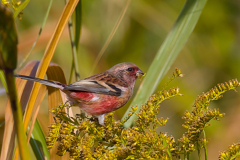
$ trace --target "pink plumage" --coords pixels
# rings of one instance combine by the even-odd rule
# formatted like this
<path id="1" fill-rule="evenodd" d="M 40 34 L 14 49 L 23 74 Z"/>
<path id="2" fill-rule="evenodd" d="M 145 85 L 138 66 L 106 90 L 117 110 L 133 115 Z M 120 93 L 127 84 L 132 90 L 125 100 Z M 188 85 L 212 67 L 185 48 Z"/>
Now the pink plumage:
<path id="1" fill-rule="evenodd" d="M 16 77 L 29 80 L 38 82 L 53 87 L 58 88 L 68 96 L 70 103 L 79 106 L 83 111 L 98 118 L 99 124 L 104 125 L 104 115 L 121 107 L 126 104 L 132 95 L 136 79 L 144 74 L 134 63 L 128 63 L 124 62 L 126 63 L 121 63 L 114 66 L 108 70 L 104 72 L 94 75 L 79 81 L 73 83 L 69 85 L 62 84 L 58 82 L 45 80 L 27 76 L 20 75 L 16 75 Z"/>

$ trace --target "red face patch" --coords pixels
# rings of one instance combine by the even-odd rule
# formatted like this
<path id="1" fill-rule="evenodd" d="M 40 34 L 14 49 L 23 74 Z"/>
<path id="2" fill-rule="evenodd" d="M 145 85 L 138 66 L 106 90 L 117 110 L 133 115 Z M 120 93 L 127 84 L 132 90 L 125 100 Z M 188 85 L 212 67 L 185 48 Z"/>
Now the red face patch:
<path id="1" fill-rule="evenodd" d="M 128 74 L 132 76 L 136 76 L 136 72 L 140 69 L 137 67 L 132 67 L 127 69 Z"/>

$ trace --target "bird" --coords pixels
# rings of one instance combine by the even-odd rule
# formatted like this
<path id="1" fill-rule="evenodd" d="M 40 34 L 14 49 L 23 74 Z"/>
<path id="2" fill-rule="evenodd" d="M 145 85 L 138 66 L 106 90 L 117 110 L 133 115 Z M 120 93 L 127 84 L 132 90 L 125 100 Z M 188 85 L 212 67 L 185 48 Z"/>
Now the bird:
<path id="1" fill-rule="evenodd" d="M 138 68 L 138 66 L 133 63 L 128 62 L 124 62 L 115 65 L 109 69 L 104 72 L 96 74 L 81 80 L 72 83 L 68 85 L 55 81 L 51 81 L 23 75 L 15 75 L 15 77 L 27 80 L 38 82 L 45 85 L 57 88 L 66 94 L 70 103 L 70 105 L 79 106 L 81 110 L 94 117 L 98 119 L 99 124 L 104 126 L 104 122 L 105 114 L 111 112 L 120 108 L 126 104 L 129 100 L 133 93 L 133 89 L 135 84 L 136 79 L 140 78 L 145 75 L 143 71 Z"/>

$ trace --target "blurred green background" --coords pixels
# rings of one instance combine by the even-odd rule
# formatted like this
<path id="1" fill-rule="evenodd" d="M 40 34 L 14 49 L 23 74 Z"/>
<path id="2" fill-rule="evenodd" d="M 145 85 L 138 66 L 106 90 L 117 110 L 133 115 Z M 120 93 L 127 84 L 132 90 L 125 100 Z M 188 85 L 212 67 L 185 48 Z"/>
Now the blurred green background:
<path id="1" fill-rule="evenodd" d="M 207 91 L 218 83 L 224 82 L 234 78 L 240 79 L 240 1 L 219 1 L 209 0 L 206 5 L 194 30 L 187 43 L 178 56 L 171 68 L 158 88 L 160 90 L 177 66 L 186 77 L 177 79 L 168 87 L 179 87 L 181 92 L 184 96 L 171 99 L 161 104 L 159 117 L 170 118 L 166 126 L 159 129 L 160 130 L 174 136 L 176 139 L 181 137 L 185 130 L 182 126 L 183 121 L 181 118 L 186 110 L 191 111 L 191 106 L 194 102 L 195 98 L 203 92 Z M 185 1 L 181 0 L 153 0 L 149 1 L 140 0 L 136 1 L 131 1 L 129 8 L 112 40 L 93 73 L 101 72 L 120 62 L 132 62 L 138 65 L 141 70 L 147 71 L 156 53 L 180 12 Z M 119 0 L 82 0 L 82 31 L 80 43 L 80 50 L 78 54 L 79 70 L 82 79 L 89 76 L 96 58 L 98 54 L 109 35 L 127 1 Z M 208 154 L 209 159 L 216 159 L 220 151 L 227 149 L 228 145 L 240 140 L 240 105 L 239 92 L 230 91 L 225 94 L 223 98 L 211 104 L 210 108 L 219 108 L 221 112 L 226 113 L 226 116 L 219 122 L 213 121 L 211 127 L 207 128 L 206 134 L 210 141 L 208 145 Z M 31 1 L 23 11 L 22 20 L 16 19 L 19 38 L 19 65 L 30 50 L 36 38 L 48 6 L 48 0 Z M 49 17 L 43 30 L 40 38 L 32 54 L 25 64 L 32 60 L 40 60 L 42 57 L 47 44 L 53 32 L 64 6 L 64 1 L 58 1 L 54 0 Z M 72 58 L 69 37 L 67 28 L 66 27 L 54 55 L 52 62 L 60 65 L 63 69 L 67 80 L 69 79 Z M 46 134 L 48 130 L 48 118 L 47 99 L 42 104 L 39 114 L 39 119 Z M 7 98 L 6 94 L 1 94 L 0 101 L 2 105 L 2 109 L 0 115 L 1 122 L 4 122 L 4 115 Z M 130 103 L 117 111 L 116 118 L 120 119 L 128 107 Z M 134 91 L 136 92 L 141 81 L 138 81 Z M 4 127 L 1 127 L 0 136 L 2 137 Z"/>

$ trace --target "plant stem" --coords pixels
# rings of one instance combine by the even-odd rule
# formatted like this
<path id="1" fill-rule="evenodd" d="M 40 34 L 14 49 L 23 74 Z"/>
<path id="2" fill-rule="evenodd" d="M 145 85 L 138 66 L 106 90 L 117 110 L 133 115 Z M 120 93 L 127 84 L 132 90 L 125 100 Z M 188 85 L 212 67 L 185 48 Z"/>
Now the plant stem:
<path id="1" fill-rule="evenodd" d="M 207 147 L 206 142 L 207 144 L 207 140 L 205 140 L 204 145 L 205 159 L 206 160 L 208 160 L 207 153 Z M 203 134 L 205 139 L 206 139 L 206 135 L 205 130 L 203 130 Z"/>
<path id="2" fill-rule="evenodd" d="M 138 113 L 140 109 L 142 104 L 146 103 L 150 95 L 152 95 L 155 90 L 167 72 L 177 56 L 187 41 L 193 30 L 198 20 L 207 1 L 208 0 L 186 0 L 185 4 L 174 25 L 161 46 L 158 51 L 149 69 L 148 70 L 147 74 L 136 95 L 122 119 L 128 116 L 130 109 L 131 111 L 131 106 L 138 106 L 136 113 Z M 138 117 L 134 115 L 130 117 L 128 121 L 124 123 L 124 128 L 130 128 Z"/>
<path id="3" fill-rule="evenodd" d="M 15 81 L 15 79 L 13 75 L 13 70 L 9 69 L 5 69 L 5 74 L 7 85 L 8 91 L 8 95 L 10 100 L 12 112 L 14 120 L 15 128 L 17 132 L 18 145 L 20 150 L 21 159 L 24 160 L 30 160 L 30 153 L 29 149 L 27 145 L 27 140 L 26 135 L 24 131 L 23 126 L 22 110 L 19 102 L 17 96 Z"/>

